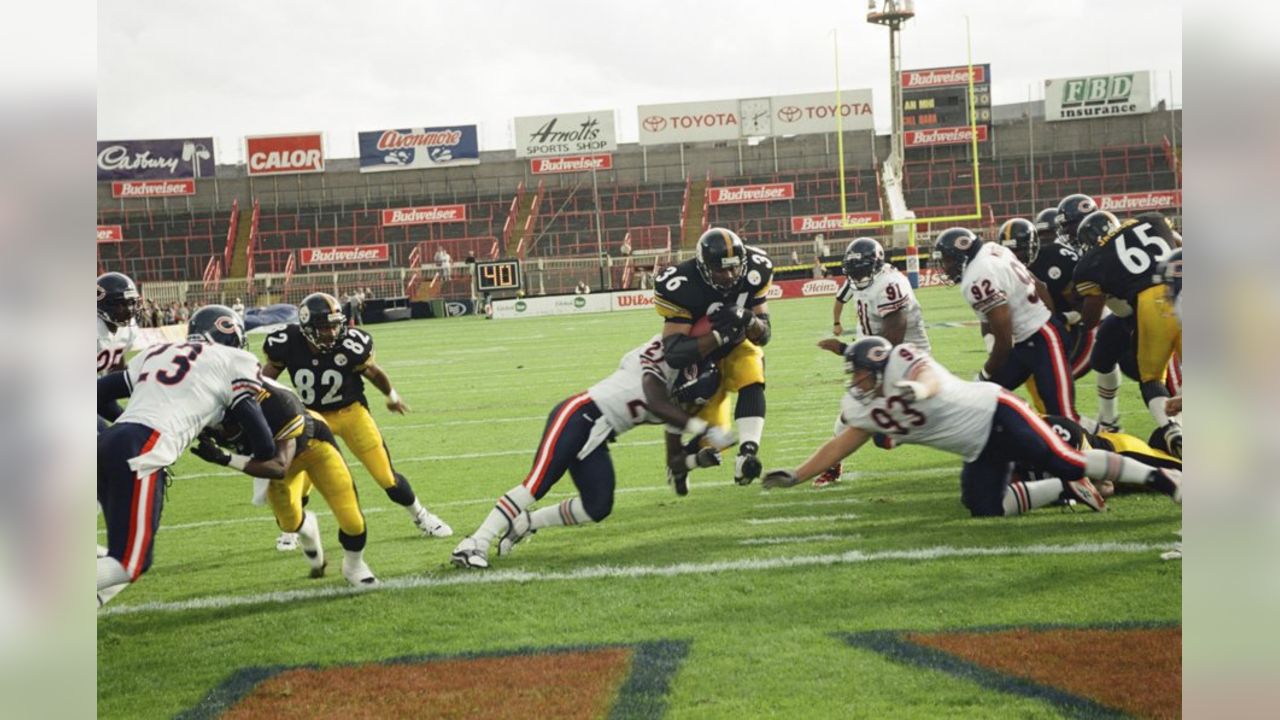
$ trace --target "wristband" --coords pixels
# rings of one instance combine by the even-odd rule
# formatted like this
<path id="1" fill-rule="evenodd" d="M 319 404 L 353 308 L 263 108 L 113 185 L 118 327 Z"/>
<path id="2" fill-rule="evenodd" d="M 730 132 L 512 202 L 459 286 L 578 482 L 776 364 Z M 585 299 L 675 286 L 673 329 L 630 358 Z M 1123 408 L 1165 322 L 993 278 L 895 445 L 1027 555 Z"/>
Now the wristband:
<path id="1" fill-rule="evenodd" d="M 392 388 L 387 396 L 388 402 L 394 404 L 398 404 L 402 401 L 396 389 Z"/>
<path id="2" fill-rule="evenodd" d="M 694 435 L 700 435 L 706 431 L 708 426 L 706 421 L 693 416 L 686 424 L 684 428 L 684 432 Z"/>
<path id="3" fill-rule="evenodd" d="M 248 456 L 236 454 L 231 454 L 227 465 L 232 468 L 239 471 L 244 471 L 247 463 L 251 458 Z"/>

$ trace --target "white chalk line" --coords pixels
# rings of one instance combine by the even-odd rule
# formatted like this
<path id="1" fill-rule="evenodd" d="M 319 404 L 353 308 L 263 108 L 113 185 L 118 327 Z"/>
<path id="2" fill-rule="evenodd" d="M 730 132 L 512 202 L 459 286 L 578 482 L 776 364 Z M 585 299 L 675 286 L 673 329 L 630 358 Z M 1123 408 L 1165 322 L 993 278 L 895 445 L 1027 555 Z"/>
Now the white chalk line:
<path id="1" fill-rule="evenodd" d="M 803 536 L 773 536 L 743 539 L 738 541 L 739 545 L 749 546 L 760 545 L 774 545 L 798 543 L 824 542 L 861 539 L 862 535 L 856 534 L 841 535 L 829 534 L 816 534 Z"/>
<path id="2" fill-rule="evenodd" d="M 541 582 L 586 581 L 605 579 L 631 579 L 760 571 L 891 561 L 924 562 L 948 559 L 1017 556 L 1081 555 L 1111 553 L 1146 553 L 1170 549 L 1171 544 L 1125 543 L 1084 543 L 1071 545 L 1047 545 L 979 547 L 954 547 L 948 546 L 868 552 L 855 550 L 837 554 L 803 555 L 777 558 L 747 559 L 665 565 L 590 566 L 568 571 L 491 570 L 487 571 L 446 570 L 436 574 L 405 576 L 384 580 L 380 588 L 373 590 L 342 586 L 240 595 L 209 596 L 169 602 L 164 601 L 108 606 L 98 614 L 104 616 L 146 613 L 172 613 L 265 604 L 282 604 L 370 592 L 392 592 L 414 589 L 472 585 L 528 584 Z"/>
<path id="3" fill-rule="evenodd" d="M 858 504 L 864 502 L 858 498 L 838 498 L 836 499 L 802 500 L 795 501 L 760 503 L 753 507 L 761 509 L 769 509 L 787 507 L 821 506 L 830 505 Z"/>
<path id="4" fill-rule="evenodd" d="M 859 519 L 859 515 L 848 513 L 819 516 L 800 516 L 746 519 L 744 522 L 749 525 L 793 524 L 797 523 L 818 522 L 841 521 Z"/>

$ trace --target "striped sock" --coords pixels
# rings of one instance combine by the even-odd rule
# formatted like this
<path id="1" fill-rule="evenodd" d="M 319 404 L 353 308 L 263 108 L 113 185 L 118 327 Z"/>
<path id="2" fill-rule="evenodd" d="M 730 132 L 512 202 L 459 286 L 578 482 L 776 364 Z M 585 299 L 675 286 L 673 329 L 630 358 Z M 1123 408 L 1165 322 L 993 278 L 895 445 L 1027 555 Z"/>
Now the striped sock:
<path id="1" fill-rule="evenodd" d="M 590 517 L 585 511 L 580 498 L 575 497 L 551 507 L 542 508 L 530 513 L 531 527 L 535 531 L 546 527 L 561 526 L 570 526 L 592 521 Z"/>
<path id="2" fill-rule="evenodd" d="M 1012 483 L 1007 487 L 1003 502 L 1005 516 L 1019 515 L 1034 509 L 1048 505 L 1056 501 L 1060 498 L 1063 487 L 1061 481 L 1055 478 L 1051 478 L 1043 480 L 1016 482 Z"/>
<path id="3" fill-rule="evenodd" d="M 495 505 L 481 525 L 471 536 L 483 547 L 488 547 L 495 537 L 506 532 L 516 517 L 533 503 L 534 499 L 529 490 L 523 485 L 518 485 L 506 494 L 499 498 Z"/>
<path id="4" fill-rule="evenodd" d="M 1098 421 L 1113 425 L 1118 424 L 1119 418 L 1118 403 L 1117 399 L 1121 380 L 1121 372 L 1118 366 L 1105 373 L 1096 373 L 1097 391 L 1099 400 L 1098 409 Z"/>
<path id="5" fill-rule="evenodd" d="M 1086 461 L 1084 474 L 1094 483 L 1107 482 L 1135 485 L 1145 484 L 1153 468 L 1137 461 L 1114 453 L 1095 449 L 1091 449 L 1083 453 Z"/>

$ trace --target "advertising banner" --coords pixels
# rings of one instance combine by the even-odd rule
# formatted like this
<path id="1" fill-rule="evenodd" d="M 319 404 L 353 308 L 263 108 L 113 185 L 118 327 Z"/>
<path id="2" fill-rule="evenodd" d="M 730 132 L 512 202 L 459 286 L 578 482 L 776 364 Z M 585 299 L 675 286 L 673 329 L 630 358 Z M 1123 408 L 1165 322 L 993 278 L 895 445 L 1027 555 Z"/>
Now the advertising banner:
<path id="1" fill-rule="evenodd" d="M 154 179 L 158 180 L 213 177 L 215 164 L 213 139 L 209 137 L 193 138 L 148 140 L 97 141 L 97 181 Z"/>
<path id="2" fill-rule="evenodd" d="M 967 65 L 901 71 L 900 76 L 903 91 L 959 86 L 968 86 L 968 80 Z M 989 64 L 974 64 L 973 69 L 973 81 L 974 87 L 988 83 Z"/>
<path id="3" fill-rule="evenodd" d="M 837 111 L 835 91 L 829 92 L 771 97 L 773 117 L 771 132 L 773 136 L 831 133 L 837 132 L 836 121 Z M 871 89 L 842 90 L 838 112 L 843 132 L 874 129 Z"/>
<path id="4" fill-rule="evenodd" d="M 373 244 L 369 245 L 305 248 L 300 250 L 300 261 L 302 265 L 343 264 L 375 262 L 384 262 L 389 260 L 389 244 Z"/>
<path id="5" fill-rule="evenodd" d="M 1099 209 L 1108 211 L 1122 215 L 1139 213 L 1147 211 L 1162 211 L 1171 209 L 1182 208 L 1182 195 L 1180 190 L 1165 190 L 1118 194 L 1104 194 L 1095 196 Z"/>
<path id="6" fill-rule="evenodd" d="M 459 222 L 467 220 L 466 205 L 429 206 L 387 209 L 381 210 L 381 223 L 383 227 L 413 225 L 450 222 Z"/>
<path id="7" fill-rule="evenodd" d="M 732 140 L 740 137 L 740 101 L 735 99 L 705 102 L 644 105 L 638 107 L 639 145 L 671 144 L 687 142 L 706 142 Z M 760 111 L 765 113 L 762 118 L 770 116 L 766 97 Z"/>
<path id="8" fill-rule="evenodd" d="M 358 133 L 360 172 L 378 172 L 413 169 L 474 165 L 479 164 L 478 135 L 476 125 L 365 131 Z"/>
<path id="9" fill-rule="evenodd" d="M 720 187 L 708 189 L 708 203 L 712 205 L 752 203 L 795 199 L 794 183 L 778 183 L 772 184 Z"/>
<path id="10" fill-rule="evenodd" d="M 612 306 L 610 294 L 571 295 L 525 298 L 509 300 L 497 300 L 492 303 L 493 317 L 497 319 L 544 316 L 585 314 L 610 311 Z"/>
<path id="11" fill-rule="evenodd" d="M 612 305 L 611 310 L 616 311 L 643 310 L 653 310 L 653 290 L 638 290 L 634 291 L 615 292 L 611 294 Z"/>
<path id="12" fill-rule="evenodd" d="M 162 180 L 118 181 L 112 182 L 112 198 L 137 198 L 195 195 L 195 182 L 192 178 L 186 180 Z"/>
<path id="13" fill-rule="evenodd" d="M 791 216 L 791 232 L 794 234 L 839 232 L 844 230 L 841 213 L 832 214 Z M 864 223 L 877 222 L 881 219 L 881 213 L 871 212 L 849 213 L 849 222 L 860 224 Z"/>
<path id="14" fill-rule="evenodd" d="M 597 171 L 613 169 L 612 154 L 597 154 L 595 155 L 585 155 L 545 158 L 534 158 L 530 160 L 532 174 L 551 174 L 556 173 Z"/>
<path id="15" fill-rule="evenodd" d="M 970 143 L 972 137 L 971 128 L 966 126 L 920 130 L 904 131 L 904 147 L 921 147 Z M 978 125 L 976 129 L 978 142 L 987 142 L 989 134 L 987 125 Z"/>
<path id="16" fill-rule="evenodd" d="M 120 242 L 123 240 L 122 226 L 118 225 L 97 225 L 97 243 Z"/>
<path id="17" fill-rule="evenodd" d="M 1152 110 L 1152 71 L 1137 71 L 1083 77 L 1050 79 L 1045 81 L 1045 120 L 1056 121 L 1148 113 Z"/>
<path id="18" fill-rule="evenodd" d="M 617 147 L 613 110 L 522 117 L 515 118 L 516 157 L 543 157 L 601 153 L 615 151 Z"/>
<path id="19" fill-rule="evenodd" d="M 823 278 L 825 279 L 804 279 L 782 280 L 773 283 L 768 294 L 768 299 L 791 299 L 804 297 L 835 296 L 843 279 Z"/>
<path id="20" fill-rule="evenodd" d="M 245 155 L 250 176 L 309 173 L 324 172 L 324 162 L 321 132 L 300 134 L 245 137 Z"/>

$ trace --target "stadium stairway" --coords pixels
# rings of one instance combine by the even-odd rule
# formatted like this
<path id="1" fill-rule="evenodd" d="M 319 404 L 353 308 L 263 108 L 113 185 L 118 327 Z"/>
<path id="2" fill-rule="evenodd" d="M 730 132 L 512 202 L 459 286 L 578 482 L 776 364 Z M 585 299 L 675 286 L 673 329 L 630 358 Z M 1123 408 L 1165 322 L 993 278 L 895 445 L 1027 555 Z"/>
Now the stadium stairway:
<path id="1" fill-rule="evenodd" d="M 508 247 L 499 249 L 500 255 L 506 257 L 510 253 L 516 253 L 523 257 L 523 253 L 516 250 L 522 248 L 528 229 L 528 219 L 536 204 L 541 198 L 541 192 L 527 192 L 523 197 L 518 208 L 514 226 Z"/>
<path id="2" fill-rule="evenodd" d="M 250 238 L 254 230 L 253 223 L 243 221 L 238 224 L 230 269 L 226 276 L 228 278 L 243 278 L 247 276 L 249 258 L 248 254 Z"/>
<path id="3" fill-rule="evenodd" d="M 704 209 L 706 202 L 708 179 L 693 180 L 690 185 L 685 223 L 682 229 L 680 247 L 685 248 L 691 248 L 695 247 L 702 232 Z"/>

